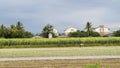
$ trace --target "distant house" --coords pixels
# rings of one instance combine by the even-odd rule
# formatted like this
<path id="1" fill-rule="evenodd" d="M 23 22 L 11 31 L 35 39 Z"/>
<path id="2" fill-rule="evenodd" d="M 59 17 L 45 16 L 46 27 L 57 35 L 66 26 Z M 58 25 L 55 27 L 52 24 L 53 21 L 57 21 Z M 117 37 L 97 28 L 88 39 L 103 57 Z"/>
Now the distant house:
<path id="1" fill-rule="evenodd" d="M 57 37 L 59 35 L 57 29 L 54 28 L 53 31 L 53 32 Z"/>
<path id="2" fill-rule="evenodd" d="M 70 27 L 71 28 L 67 28 L 64 32 L 65 36 L 68 36 L 69 33 L 76 32 L 78 30 L 76 28 Z"/>
<path id="3" fill-rule="evenodd" d="M 100 25 L 99 27 L 93 28 L 93 31 L 98 32 L 101 36 L 105 36 L 110 34 L 110 29 L 104 26 L 105 25 Z"/>

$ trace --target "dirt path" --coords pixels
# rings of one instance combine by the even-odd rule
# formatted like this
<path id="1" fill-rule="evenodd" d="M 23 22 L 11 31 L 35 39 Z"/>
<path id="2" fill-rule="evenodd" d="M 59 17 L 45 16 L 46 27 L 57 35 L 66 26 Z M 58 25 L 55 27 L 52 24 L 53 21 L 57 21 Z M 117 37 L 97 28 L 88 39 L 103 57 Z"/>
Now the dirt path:
<path id="1" fill-rule="evenodd" d="M 0 58 L 0 61 L 14 61 L 27 60 L 58 60 L 71 59 L 120 59 L 120 56 L 66 56 L 64 57 L 32 57 L 18 58 Z"/>

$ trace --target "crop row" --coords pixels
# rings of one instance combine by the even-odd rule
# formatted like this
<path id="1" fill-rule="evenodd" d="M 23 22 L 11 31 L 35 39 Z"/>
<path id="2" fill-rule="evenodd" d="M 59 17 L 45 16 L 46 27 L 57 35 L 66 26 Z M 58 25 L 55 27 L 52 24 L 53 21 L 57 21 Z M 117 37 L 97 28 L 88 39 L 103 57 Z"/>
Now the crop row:
<path id="1" fill-rule="evenodd" d="M 117 44 L 115 45 L 120 45 L 120 37 L 90 37 L 86 38 L 58 38 L 48 39 L 44 38 L 38 39 L 0 39 L 0 46 L 8 46 L 23 45 L 34 45 L 45 46 L 49 46 L 53 45 L 57 47 L 60 46 L 76 46 L 77 45 L 78 47 L 81 43 L 87 46 L 92 45 L 90 46 L 95 45 L 95 46 L 100 45 L 112 45 Z"/>

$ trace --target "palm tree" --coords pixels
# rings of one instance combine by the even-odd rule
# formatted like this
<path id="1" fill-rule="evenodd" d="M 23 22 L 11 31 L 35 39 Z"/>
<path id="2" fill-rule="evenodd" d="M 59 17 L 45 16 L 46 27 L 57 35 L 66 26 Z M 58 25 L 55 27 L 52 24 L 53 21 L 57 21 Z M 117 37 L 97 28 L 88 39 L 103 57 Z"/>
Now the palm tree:
<path id="1" fill-rule="evenodd" d="M 6 27 L 2 24 L 0 27 L 0 37 L 3 37 L 4 38 L 6 33 L 6 29 L 5 31 Z"/>
<path id="2" fill-rule="evenodd" d="M 19 21 L 18 20 L 16 27 L 18 30 L 23 30 L 23 24 Z"/>
<path id="3" fill-rule="evenodd" d="M 18 35 L 15 34 L 17 34 L 17 30 L 16 26 L 12 24 L 13 25 L 10 25 L 9 33 L 10 31 L 9 36 L 10 38 L 14 38 Z"/>
<path id="4" fill-rule="evenodd" d="M 90 36 L 92 32 L 92 26 L 90 22 L 87 22 L 85 30 L 86 28 L 88 35 L 89 36 Z"/>

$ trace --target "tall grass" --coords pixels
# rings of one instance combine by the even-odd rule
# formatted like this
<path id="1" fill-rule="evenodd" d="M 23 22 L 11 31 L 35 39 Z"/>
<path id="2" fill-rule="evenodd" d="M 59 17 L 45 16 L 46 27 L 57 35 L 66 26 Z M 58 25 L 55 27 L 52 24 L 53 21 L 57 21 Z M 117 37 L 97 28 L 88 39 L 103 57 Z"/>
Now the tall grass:
<path id="1" fill-rule="evenodd" d="M 9 46 L 21 46 L 19 45 L 27 46 L 31 46 L 35 47 L 33 46 L 44 47 L 67 47 L 74 46 L 72 47 L 76 46 L 80 46 L 81 43 L 85 45 L 83 46 L 112 46 L 110 45 L 115 46 L 115 45 L 119 46 L 120 44 L 120 37 L 90 37 L 86 38 L 58 38 L 48 39 L 44 38 L 38 39 L 0 39 L 0 47 Z"/>

